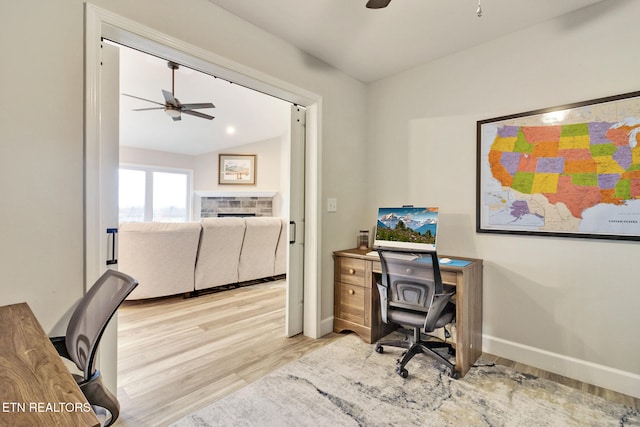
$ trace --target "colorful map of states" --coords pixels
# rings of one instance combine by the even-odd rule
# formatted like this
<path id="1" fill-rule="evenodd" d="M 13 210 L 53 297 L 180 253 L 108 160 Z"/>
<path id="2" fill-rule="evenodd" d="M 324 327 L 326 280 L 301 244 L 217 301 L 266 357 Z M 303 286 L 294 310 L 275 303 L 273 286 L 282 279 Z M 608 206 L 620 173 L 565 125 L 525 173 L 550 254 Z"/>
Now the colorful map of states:
<path id="1" fill-rule="evenodd" d="M 542 194 L 553 204 L 563 202 L 575 218 L 581 218 L 584 210 L 601 203 L 622 204 L 627 200 L 640 199 L 640 125 L 628 126 L 605 122 L 590 122 L 590 123 L 555 126 L 503 126 L 498 128 L 498 133 L 489 151 L 489 161 L 492 175 L 504 186 L 525 194 Z M 526 207 L 519 205 L 513 215 L 518 217 L 526 213 Z"/>

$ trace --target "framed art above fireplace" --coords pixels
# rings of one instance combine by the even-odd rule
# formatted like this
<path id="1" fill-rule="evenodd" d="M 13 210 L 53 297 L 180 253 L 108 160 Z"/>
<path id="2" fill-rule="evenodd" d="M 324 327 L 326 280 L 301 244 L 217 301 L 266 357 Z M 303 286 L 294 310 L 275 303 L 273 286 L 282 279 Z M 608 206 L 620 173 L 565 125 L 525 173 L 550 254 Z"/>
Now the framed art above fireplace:
<path id="1" fill-rule="evenodd" d="M 233 184 L 256 185 L 256 155 L 236 154 L 219 154 L 219 184 Z"/>

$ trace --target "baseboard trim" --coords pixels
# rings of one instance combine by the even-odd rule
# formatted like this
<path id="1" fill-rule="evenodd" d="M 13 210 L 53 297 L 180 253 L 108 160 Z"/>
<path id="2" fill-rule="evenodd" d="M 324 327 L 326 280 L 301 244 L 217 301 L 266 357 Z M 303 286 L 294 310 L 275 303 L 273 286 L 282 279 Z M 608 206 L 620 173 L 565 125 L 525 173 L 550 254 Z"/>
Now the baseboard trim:
<path id="1" fill-rule="evenodd" d="M 506 358 L 573 379 L 628 395 L 640 399 L 640 375 L 575 358 L 539 349 L 488 335 L 483 335 L 483 352 Z"/>

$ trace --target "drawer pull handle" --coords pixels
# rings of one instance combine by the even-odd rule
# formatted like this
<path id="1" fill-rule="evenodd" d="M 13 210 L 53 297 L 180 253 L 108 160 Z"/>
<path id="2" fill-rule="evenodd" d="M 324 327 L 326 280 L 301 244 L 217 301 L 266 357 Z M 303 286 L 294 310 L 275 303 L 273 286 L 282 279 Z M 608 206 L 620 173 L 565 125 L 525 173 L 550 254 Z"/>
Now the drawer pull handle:
<path id="1" fill-rule="evenodd" d="M 352 268 L 351 268 L 348 270 L 349 274 L 355 274 L 355 270 Z"/>
<path id="2" fill-rule="evenodd" d="M 351 295 L 354 295 L 355 293 L 356 292 L 352 289 L 349 289 L 348 293 Z"/>

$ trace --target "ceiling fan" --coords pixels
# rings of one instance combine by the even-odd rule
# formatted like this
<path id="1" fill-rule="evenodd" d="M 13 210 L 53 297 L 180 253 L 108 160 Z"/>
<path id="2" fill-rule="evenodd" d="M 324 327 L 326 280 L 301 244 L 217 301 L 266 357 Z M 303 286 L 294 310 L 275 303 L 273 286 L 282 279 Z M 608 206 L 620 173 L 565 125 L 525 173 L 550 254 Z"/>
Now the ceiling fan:
<path id="1" fill-rule="evenodd" d="M 379 9 L 384 8 L 388 6 L 391 0 L 368 0 L 367 4 L 366 2 L 366 7 L 372 9 Z M 478 0 L 478 4 L 477 8 L 476 13 L 478 17 L 482 17 L 483 13 L 481 6 L 481 0 Z"/>
<path id="2" fill-rule="evenodd" d="M 168 66 L 172 71 L 172 91 L 161 90 L 165 100 L 164 104 L 132 95 L 123 93 L 123 95 L 160 105 L 162 107 L 156 107 L 135 109 L 132 111 L 163 110 L 175 121 L 180 121 L 182 113 L 209 120 L 211 120 L 215 117 L 193 110 L 199 109 L 214 108 L 216 107 L 211 103 L 196 103 L 182 104 L 178 99 L 174 97 L 175 77 L 175 70 L 179 68 L 179 64 L 169 61 Z"/>
<path id="3" fill-rule="evenodd" d="M 388 6 L 391 0 L 369 0 L 366 5 L 367 8 L 376 9 L 384 8 Z"/>

